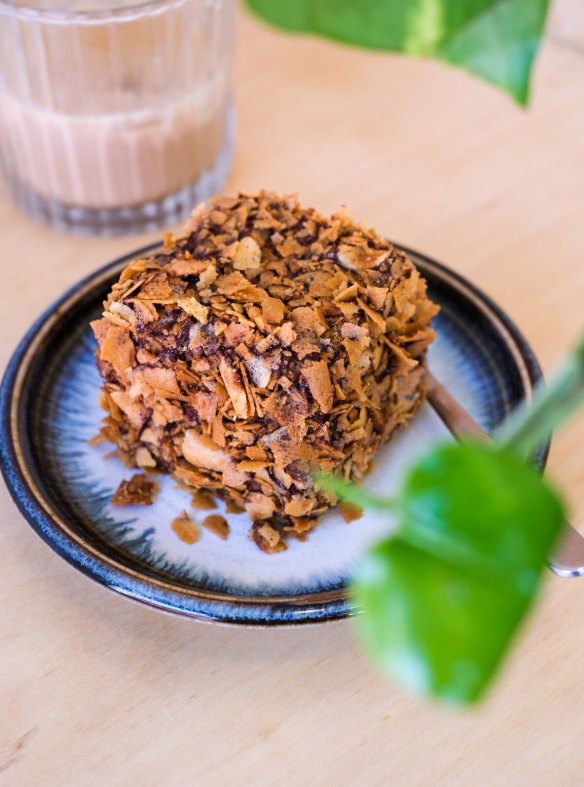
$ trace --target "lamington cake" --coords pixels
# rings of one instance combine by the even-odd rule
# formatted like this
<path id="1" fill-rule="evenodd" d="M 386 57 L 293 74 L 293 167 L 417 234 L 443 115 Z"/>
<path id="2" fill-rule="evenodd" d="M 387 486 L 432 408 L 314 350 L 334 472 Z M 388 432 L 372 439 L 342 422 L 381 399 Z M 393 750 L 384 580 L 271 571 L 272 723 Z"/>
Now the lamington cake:
<path id="1" fill-rule="evenodd" d="M 434 337 L 430 321 L 438 308 L 427 298 L 425 282 L 407 255 L 372 230 L 356 224 L 344 210 L 327 219 L 315 210 L 301 208 L 296 199 L 262 192 L 217 198 L 197 208 L 180 236 L 167 236 L 162 250 L 130 261 L 106 300 L 103 317 L 91 324 L 98 342 L 97 363 L 103 380 L 102 405 L 108 413 L 102 431 L 127 466 L 166 472 L 191 491 L 208 490 L 246 511 L 252 521 L 250 537 L 266 553 L 284 550 L 288 536 L 304 539 L 323 512 L 337 501 L 314 483 L 315 469 L 357 481 L 364 477 L 378 449 L 412 418 L 424 399 L 425 350 Z"/>

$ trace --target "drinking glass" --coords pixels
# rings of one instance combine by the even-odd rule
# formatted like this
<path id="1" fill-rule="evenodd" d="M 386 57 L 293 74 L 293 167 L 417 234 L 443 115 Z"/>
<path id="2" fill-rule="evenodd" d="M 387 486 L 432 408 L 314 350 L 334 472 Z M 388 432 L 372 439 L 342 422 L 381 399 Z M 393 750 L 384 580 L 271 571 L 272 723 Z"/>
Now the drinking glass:
<path id="1" fill-rule="evenodd" d="M 0 0 L 0 157 L 6 183 L 19 204 L 34 217 L 61 229 L 87 234 L 115 234 L 141 232 L 177 223 L 200 201 L 221 189 L 229 172 L 233 132 L 231 88 L 234 0 L 50 0 Z"/>

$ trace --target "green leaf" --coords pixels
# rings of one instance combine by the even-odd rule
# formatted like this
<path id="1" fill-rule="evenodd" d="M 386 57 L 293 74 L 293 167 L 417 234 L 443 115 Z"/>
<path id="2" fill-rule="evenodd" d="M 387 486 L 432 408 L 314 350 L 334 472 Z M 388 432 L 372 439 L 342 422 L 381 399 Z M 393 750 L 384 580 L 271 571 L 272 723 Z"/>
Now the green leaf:
<path id="1" fill-rule="evenodd" d="M 404 480 L 401 497 L 401 519 L 397 532 L 400 538 L 462 567 L 491 576 L 496 574 L 507 575 L 516 569 L 520 572 L 525 567 L 541 567 L 552 548 L 562 519 L 562 507 L 556 495 L 536 470 L 508 452 L 491 443 L 453 443 L 439 444 L 411 467 Z"/>
<path id="2" fill-rule="evenodd" d="M 355 582 L 355 600 L 366 612 L 357 619 L 365 643 L 374 659 L 384 671 L 412 691 L 460 703 L 472 702 L 479 698 L 496 670 L 505 650 L 531 599 L 531 593 L 509 588 L 506 581 L 490 581 L 400 541 L 388 540 L 374 547 L 362 561 Z"/>
<path id="3" fill-rule="evenodd" d="M 463 68 L 510 93 L 518 102 L 525 104 L 528 96 L 531 71 L 544 28 L 549 0 L 358 0 L 247 0 L 249 6 L 266 20 L 279 27 L 296 32 L 310 32 L 343 42 L 369 48 L 431 56 Z"/>
<path id="4" fill-rule="evenodd" d="M 536 592 L 544 566 L 561 529 L 564 518 L 563 507 L 555 493 L 535 471 L 513 455 L 493 445 L 449 443 L 435 447 L 410 469 L 402 488 L 398 527 L 392 538 L 374 547 L 362 560 L 353 580 L 354 597 L 365 613 L 358 618 L 367 647 L 380 666 L 413 690 L 460 702 L 470 702 L 479 698 L 492 678 Z"/>
<path id="5" fill-rule="evenodd" d="M 440 45 L 438 55 L 441 59 L 467 70 L 498 87 L 508 91 L 520 104 L 527 105 L 532 69 L 543 33 L 549 0 L 500 0 L 489 3 L 489 7 L 473 18 L 458 32 L 447 37 Z"/>

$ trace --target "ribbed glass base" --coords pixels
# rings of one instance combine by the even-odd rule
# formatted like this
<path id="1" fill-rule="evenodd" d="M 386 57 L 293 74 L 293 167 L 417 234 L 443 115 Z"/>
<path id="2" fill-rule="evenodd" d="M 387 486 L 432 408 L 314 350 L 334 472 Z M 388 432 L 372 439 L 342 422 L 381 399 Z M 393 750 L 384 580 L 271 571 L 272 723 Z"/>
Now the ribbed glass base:
<path id="1" fill-rule="evenodd" d="M 12 173 L 4 172 L 8 190 L 22 209 L 34 218 L 59 230 L 83 236 L 115 236 L 144 233 L 171 227 L 186 219 L 195 206 L 220 191 L 226 183 L 231 168 L 234 136 L 234 120 L 230 112 L 225 137 L 225 141 L 213 167 L 204 171 L 196 181 L 163 198 L 128 207 L 96 209 L 63 204 L 53 199 L 46 198 L 33 190 L 30 186 L 16 179 Z"/>

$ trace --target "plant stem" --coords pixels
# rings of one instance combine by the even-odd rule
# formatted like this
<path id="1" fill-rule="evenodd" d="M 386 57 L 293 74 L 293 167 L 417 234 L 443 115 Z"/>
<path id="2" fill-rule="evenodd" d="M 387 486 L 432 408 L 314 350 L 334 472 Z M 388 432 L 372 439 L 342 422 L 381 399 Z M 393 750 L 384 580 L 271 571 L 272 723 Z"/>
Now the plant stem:
<path id="1" fill-rule="evenodd" d="M 395 501 L 388 498 L 381 497 L 353 483 L 334 476 L 318 472 L 315 475 L 315 480 L 318 486 L 327 491 L 332 493 L 342 500 L 370 509 L 387 511 L 395 508 Z"/>
<path id="2" fill-rule="evenodd" d="M 504 423 L 494 435 L 495 442 L 523 457 L 529 454 L 549 438 L 554 428 L 567 419 L 584 400 L 584 335 L 547 386 L 539 383 L 532 401 L 522 404 Z"/>

